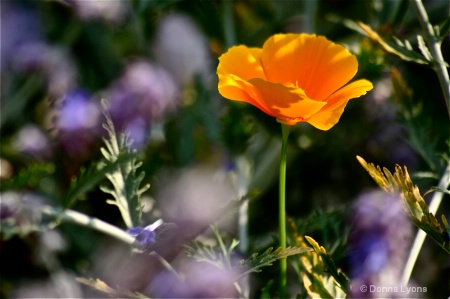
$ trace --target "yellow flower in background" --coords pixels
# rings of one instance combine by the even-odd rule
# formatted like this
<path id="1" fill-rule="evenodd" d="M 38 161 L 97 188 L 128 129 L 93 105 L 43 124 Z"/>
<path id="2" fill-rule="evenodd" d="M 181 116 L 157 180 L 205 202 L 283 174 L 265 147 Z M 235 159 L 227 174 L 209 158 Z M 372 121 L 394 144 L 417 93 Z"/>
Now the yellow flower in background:
<path id="1" fill-rule="evenodd" d="M 249 103 L 270 115 L 277 118 L 279 122 L 291 125 L 301 122 L 307 122 L 320 130 L 328 130 L 337 123 L 348 101 L 363 95 L 373 88 L 372 83 L 363 79 L 347 84 L 357 73 L 358 65 L 357 58 L 341 45 L 336 44 L 321 36 L 306 34 L 278 34 L 269 38 L 264 44 L 262 48 L 250 48 L 241 45 L 232 47 L 220 57 L 217 72 L 219 80 L 218 88 L 221 95 L 226 98 Z"/>

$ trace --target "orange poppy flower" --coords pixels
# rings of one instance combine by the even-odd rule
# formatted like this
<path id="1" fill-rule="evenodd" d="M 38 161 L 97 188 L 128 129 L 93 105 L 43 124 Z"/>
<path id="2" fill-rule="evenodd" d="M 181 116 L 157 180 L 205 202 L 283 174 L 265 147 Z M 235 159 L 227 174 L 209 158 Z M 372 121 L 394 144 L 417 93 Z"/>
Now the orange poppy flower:
<path id="1" fill-rule="evenodd" d="M 246 102 L 258 108 L 264 112 L 276 118 L 279 122 L 291 125 L 301 122 L 307 122 L 320 130 L 328 130 L 337 123 L 349 99 L 360 97 L 373 88 L 372 83 L 363 79 L 347 84 L 357 73 L 358 65 L 357 58 L 341 45 L 336 44 L 321 36 L 306 34 L 278 34 L 269 38 L 264 44 L 262 48 L 250 48 L 241 45 L 232 47 L 220 57 L 217 72 L 219 80 L 218 86 L 219 92 L 223 97 L 233 100 Z"/>

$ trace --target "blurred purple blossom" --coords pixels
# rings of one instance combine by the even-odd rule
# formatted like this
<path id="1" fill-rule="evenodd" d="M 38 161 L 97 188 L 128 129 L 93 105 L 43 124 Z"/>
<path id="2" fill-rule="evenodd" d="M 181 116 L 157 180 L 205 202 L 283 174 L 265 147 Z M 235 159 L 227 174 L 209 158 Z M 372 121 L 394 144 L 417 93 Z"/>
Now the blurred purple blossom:
<path id="1" fill-rule="evenodd" d="M 99 139 L 101 130 L 101 112 L 99 104 L 92 99 L 88 93 L 80 89 L 76 89 L 66 93 L 62 99 L 61 105 L 57 111 L 56 128 L 59 133 L 59 139 L 62 145 L 70 154 L 79 155 L 85 154 L 93 143 Z"/>
<path id="2" fill-rule="evenodd" d="M 25 45 L 39 41 L 41 38 L 41 25 L 37 16 L 32 10 L 27 7 L 25 2 L 17 1 L 2 1 L 1 5 L 0 14 L 1 33 L 0 38 L 1 42 L 0 53 L 0 64 L 2 73 L 5 71 L 10 69 L 11 58 L 16 52 L 20 48 Z"/>
<path id="3" fill-rule="evenodd" d="M 39 42 L 30 42 L 18 48 L 12 58 L 12 67 L 16 72 L 23 73 L 37 73 L 42 74 L 47 85 L 48 92 L 51 96 L 56 98 L 61 96 L 75 85 L 77 72 L 76 68 L 69 55 L 64 49 L 46 44 L 46 43 L 38 41 Z"/>
<path id="4" fill-rule="evenodd" d="M 41 31 L 41 25 L 37 16 L 32 9 L 29 1 L 4 1 L 1 5 L 1 69 L 2 73 L 8 71 L 21 74 L 37 73 L 42 76 L 46 83 L 49 95 L 56 98 L 61 96 L 75 84 L 77 73 L 76 67 L 67 51 L 59 47 L 47 44 L 43 39 Z"/>
<path id="5" fill-rule="evenodd" d="M 183 265 L 183 271 L 182 275 L 178 276 L 169 271 L 163 271 L 149 284 L 149 293 L 158 298 L 237 298 L 238 294 L 234 286 L 235 277 L 229 272 L 207 263 L 197 262 L 192 260 Z"/>
<path id="6" fill-rule="evenodd" d="M 158 62 L 162 64 L 175 78 L 178 84 L 182 86 L 189 85 L 193 80 L 195 75 L 200 75 L 204 77 L 211 73 L 210 69 L 211 59 L 207 40 L 195 22 L 186 15 L 178 14 L 173 13 L 168 15 L 161 20 L 157 30 L 153 48 L 154 54 Z"/>
<path id="7" fill-rule="evenodd" d="M 353 287 L 351 291 L 351 295 L 356 298 L 367 298 L 389 296 L 396 296 L 396 294 L 382 294 L 378 292 L 361 292 L 360 286 L 365 285 L 375 285 L 381 287 L 400 287 L 401 271 L 404 267 L 412 235 L 412 229 L 411 224 L 402 206 L 400 197 L 377 190 L 362 194 L 357 200 L 353 208 L 351 221 L 353 226 L 353 230 L 349 237 L 349 244 L 350 248 L 349 259 L 351 270 L 350 274 Z"/>
<path id="8" fill-rule="evenodd" d="M 14 147 L 21 153 L 35 157 L 44 158 L 48 156 L 50 152 L 50 146 L 49 139 L 45 133 L 38 127 L 32 124 L 28 124 L 19 130 L 19 131 L 14 142 Z"/>
<path id="9" fill-rule="evenodd" d="M 6 191 L 8 192 L 0 193 L 0 220 L 3 220 L 14 217 L 14 216 L 19 209 L 20 205 L 20 198 L 19 194 L 11 191 Z"/>
<path id="10" fill-rule="evenodd" d="M 377 124 L 378 129 L 375 133 L 370 135 L 367 143 L 368 151 L 374 154 L 384 154 L 387 160 L 394 164 L 407 165 L 412 168 L 418 165 L 419 159 L 411 146 L 406 141 L 406 129 L 397 121 L 398 108 L 395 103 L 391 100 L 393 96 L 393 92 L 390 74 L 385 74 L 374 86 L 374 90 L 370 94 L 364 103 L 365 105 L 366 114 L 370 120 Z"/>
<path id="11" fill-rule="evenodd" d="M 119 23 L 123 21 L 127 15 L 127 6 L 123 0 L 113 0 L 115 1 L 107 0 L 65 0 L 65 2 L 72 6 L 79 18 L 86 21 L 96 19 L 102 19 L 109 22 L 115 23 Z"/>
<path id="12" fill-rule="evenodd" d="M 60 110 L 57 124 L 59 129 L 66 131 L 88 130 L 97 127 L 101 114 L 98 104 L 91 99 L 88 93 L 82 90 L 74 90 L 69 92 L 64 96 L 61 109 Z"/>
<path id="13" fill-rule="evenodd" d="M 178 88 L 169 73 L 160 67 L 149 63 L 143 60 L 137 60 L 130 63 L 126 68 L 123 74 L 105 93 L 106 99 L 110 102 L 109 111 L 113 120 L 115 125 L 121 130 L 126 131 L 134 142 L 133 146 L 140 147 L 145 144 L 151 123 L 159 120 L 169 112 L 175 109 L 178 99 Z"/>
<path id="14" fill-rule="evenodd" d="M 235 196 L 235 191 L 230 177 L 226 175 L 220 164 L 216 169 L 216 167 L 198 165 L 184 169 L 176 173 L 173 173 L 166 178 L 162 178 L 162 187 L 158 192 L 159 206 L 164 219 L 169 222 L 173 222 L 188 230 L 200 227 L 206 227 L 212 223 L 216 223 L 220 227 L 229 227 L 233 225 L 234 218 L 229 215 L 224 215 L 222 210 Z"/>
<path id="15" fill-rule="evenodd" d="M 27 233 L 36 229 L 41 223 L 43 215 L 42 214 L 42 210 L 46 199 L 39 194 L 31 192 L 23 192 L 19 193 L 14 191 L 8 191 L 0 193 L 0 220 L 7 221 L 14 227 L 16 231 Z"/>

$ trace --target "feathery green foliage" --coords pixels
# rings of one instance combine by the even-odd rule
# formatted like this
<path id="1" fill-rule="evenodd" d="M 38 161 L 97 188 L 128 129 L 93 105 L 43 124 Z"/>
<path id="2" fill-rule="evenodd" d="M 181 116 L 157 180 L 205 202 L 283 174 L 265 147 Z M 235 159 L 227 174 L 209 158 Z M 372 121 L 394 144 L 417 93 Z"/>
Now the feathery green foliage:
<path id="1" fill-rule="evenodd" d="M 280 247 L 275 250 L 271 247 L 261 254 L 256 253 L 252 254 L 250 258 L 240 261 L 238 265 L 234 266 L 232 270 L 237 274 L 239 279 L 253 272 L 260 272 L 262 267 L 270 266 L 278 260 L 284 259 L 288 257 L 300 254 L 305 252 L 312 251 L 312 249 L 308 247 L 301 248 L 297 247 L 288 247 L 284 249 Z"/>
<path id="2" fill-rule="evenodd" d="M 417 186 L 413 184 L 406 167 L 402 167 L 396 164 L 394 175 L 386 168 L 381 169 L 379 166 L 376 166 L 372 163 L 368 163 L 362 158 L 357 156 L 358 161 L 382 189 L 389 193 L 399 193 L 402 199 L 407 212 L 414 224 L 424 231 L 442 247 L 446 252 L 450 253 L 450 245 L 445 235 L 448 234 L 448 226 L 444 225 L 448 222 L 443 214 L 442 218 L 444 226 L 443 228 L 435 216 L 431 213 Z"/>
<path id="3" fill-rule="evenodd" d="M 130 228 L 140 223 L 142 214 L 142 210 L 141 195 L 150 188 L 149 184 L 139 187 L 145 175 L 144 171 L 136 175 L 136 169 L 142 165 L 142 162 L 136 162 L 136 158 L 122 161 L 113 171 L 106 173 L 106 177 L 112 183 L 112 188 L 105 185 L 101 186 L 101 190 L 112 195 L 115 198 L 106 202 L 117 206 L 127 227 Z M 105 147 L 100 149 L 108 164 L 114 164 L 118 161 L 125 155 L 133 155 L 136 157 L 136 151 L 130 148 L 132 143 L 124 132 L 117 134 L 111 118 L 107 111 L 107 100 L 102 100 L 106 122 L 103 126 L 108 133 L 108 138 L 104 139 Z"/>
<path id="4" fill-rule="evenodd" d="M 345 291 L 348 289 L 348 285 L 349 281 L 348 277 L 341 271 L 337 268 L 333 260 L 324 247 L 319 245 L 314 239 L 308 236 L 305 236 L 305 238 L 308 242 L 313 248 L 316 253 L 320 256 L 323 262 L 326 266 L 327 268 L 327 272 L 338 282 L 341 289 Z"/>
<path id="5" fill-rule="evenodd" d="M 191 245 L 186 245 L 187 254 L 198 261 L 212 264 L 222 269 L 230 270 L 236 276 L 236 281 L 253 272 L 261 272 L 262 267 L 270 266 L 278 260 L 287 258 L 287 257 L 300 254 L 308 251 L 312 251 L 314 249 L 308 247 L 302 248 L 295 247 L 279 248 L 275 250 L 271 247 L 262 253 L 254 253 L 247 259 L 239 261 L 238 263 L 233 265 L 231 262 L 232 251 L 239 243 L 237 240 L 233 239 L 230 245 L 226 246 L 219 232 L 215 226 L 211 226 L 218 242 L 219 247 L 202 243 L 204 242 L 196 241 Z"/>
<path id="6" fill-rule="evenodd" d="M 115 161 L 110 163 L 101 162 L 93 163 L 87 168 L 81 169 L 78 177 L 72 179 L 71 184 L 69 190 L 63 200 L 65 207 L 68 208 L 72 207 L 74 203 L 100 183 L 105 177 L 109 173 L 113 171 L 120 166 L 120 164 L 127 162 L 135 157 L 131 154 L 127 155 L 121 155 L 121 157 Z"/>
<path id="7" fill-rule="evenodd" d="M 231 258 L 233 251 L 240 242 L 235 239 L 233 239 L 230 244 L 226 246 L 221 236 L 217 227 L 212 224 L 211 229 L 215 236 L 217 241 L 220 248 L 219 249 L 215 246 L 208 244 L 195 240 L 192 245 L 186 244 L 185 246 L 187 253 L 187 255 L 191 257 L 200 262 L 204 262 L 212 264 L 221 269 L 231 270 Z"/>
<path id="8" fill-rule="evenodd" d="M 311 251 L 301 256 L 297 259 L 293 259 L 291 263 L 303 284 L 308 297 L 313 298 L 345 298 L 348 290 L 349 279 L 347 277 L 341 270 L 337 268 L 335 263 L 330 254 L 311 237 L 304 237 L 300 235 L 295 222 L 291 218 L 289 221 L 291 243 L 298 247 L 304 247 L 309 245 L 305 240 L 306 239 L 313 247 Z"/>

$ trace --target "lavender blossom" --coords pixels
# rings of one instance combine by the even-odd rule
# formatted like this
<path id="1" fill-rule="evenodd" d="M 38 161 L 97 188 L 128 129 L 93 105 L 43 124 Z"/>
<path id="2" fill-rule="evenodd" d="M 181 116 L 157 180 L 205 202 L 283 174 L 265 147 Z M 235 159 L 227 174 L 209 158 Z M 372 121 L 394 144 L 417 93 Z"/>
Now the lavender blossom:
<path id="1" fill-rule="evenodd" d="M 370 135 L 367 144 L 367 151 L 375 153 L 384 153 L 387 160 L 393 163 L 401 165 L 409 165 L 410 169 L 418 166 L 418 158 L 412 147 L 403 140 L 406 134 L 405 128 L 397 122 L 398 114 L 396 104 L 390 100 L 393 96 L 391 76 L 386 74 L 375 84 L 372 92 L 368 95 L 367 99 L 364 103 L 367 117 L 371 121 L 377 123 L 378 131 Z"/>
<path id="2" fill-rule="evenodd" d="M 0 40 L 0 62 L 1 72 L 8 71 L 11 69 L 11 59 L 17 50 L 31 43 L 37 42 L 42 38 L 41 29 L 41 25 L 37 16 L 32 10 L 26 7 L 25 2 L 17 1 L 4 1 L 1 3 L 0 16 L 1 31 Z"/>
<path id="3" fill-rule="evenodd" d="M 123 0 L 116 0 L 112 1 L 108 0 L 65 0 L 65 2 L 72 6 L 79 18 L 86 21 L 97 19 L 102 19 L 108 22 L 115 23 L 119 23 L 123 21 L 127 15 L 127 8 Z"/>
<path id="4" fill-rule="evenodd" d="M 182 85 L 189 85 L 193 80 L 195 75 L 200 75 L 204 77 L 210 72 L 210 56 L 208 44 L 206 38 L 192 19 L 185 15 L 177 14 L 170 14 L 161 20 L 160 24 L 157 31 L 153 49 L 157 61 L 163 65 L 175 78 L 178 84 Z"/>
<path id="5" fill-rule="evenodd" d="M 19 130 L 19 131 L 14 142 L 14 147 L 20 152 L 26 155 L 38 158 L 43 158 L 47 157 L 50 153 L 49 139 L 43 131 L 38 127 L 34 125 L 28 124 Z"/>
<path id="6" fill-rule="evenodd" d="M 30 232 L 38 230 L 42 221 L 42 209 L 44 205 L 45 199 L 37 193 L 27 192 L 18 193 L 13 191 L 8 191 L 0 193 L 0 225 L 3 232 L 3 228 L 9 234 L 26 234 Z"/>
<path id="7" fill-rule="evenodd" d="M 219 169 L 208 166 L 197 166 L 185 169 L 178 173 L 170 175 L 166 184 L 162 183 L 164 186 L 157 195 L 160 201 L 159 207 L 164 219 L 169 222 L 174 222 L 188 231 L 200 227 L 206 227 L 212 223 L 217 223 L 220 217 L 218 225 L 228 227 L 232 224 L 231 214 L 225 217 L 222 210 L 234 197 L 235 191 L 229 177 L 225 176 L 222 169 Z"/>
<path id="8" fill-rule="evenodd" d="M 59 133 L 59 139 L 64 148 L 71 154 L 77 155 L 81 155 L 86 153 L 95 141 L 99 139 L 101 130 L 100 126 L 101 118 L 101 111 L 98 103 L 93 100 L 84 90 L 74 90 L 64 95 L 61 105 L 57 112 L 56 128 Z"/>
<path id="9" fill-rule="evenodd" d="M 235 277 L 231 273 L 209 264 L 193 261 L 188 261 L 183 267 L 185 271 L 182 274 L 183 280 L 169 271 L 163 271 L 151 282 L 148 289 L 149 293 L 158 298 L 237 298 L 238 295 L 234 286 Z"/>
<path id="10" fill-rule="evenodd" d="M 389 293 L 366 291 L 363 286 L 385 287 L 381 290 L 400 289 L 401 271 L 404 267 L 412 234 L 411 224 L 401 204 L 399 196 L 387 194 L 383 191 L 372 191 L 361 195 L 356 202 L 352 214 L 353 231 L 350 235 L 349 240 L 350 251 L 349 258 L 351 269 L 350 275 L 352 282 L 351 295 L 356 298 L 373 298 L 402 296 L 402 294 L 393 292 Z"/>
<path id="11" fill-rule="evenodd" d="M 46 82 L 48 94 L 55 98 L 61 97 L 66 92 L 73 88 L 76 80 L 77 71 L 75 66 L 67 52 L 63 49 L 55 46 L 50 46 L 44 42 L 38 41 L 28 43 L 17 49 L 12 59 L 12 66 L 16 72 L 23 73 L 35 73 L 42 74 Z"/>
<path id="12" fill-rule="evenodd" d="M 178 98 L 178 90 L 176 85 L 171 76 L 162 68 L 151 64 L 143 60 L 137 60 L 129 64 L 125 70 L 124 74 L 105 92 L 105 97 L 109 100 L 110 104 L 109 111 L 115 124 L 119 129 L 127 132 L 134 141 L 133 146 L 138 147 L 142 147 L 145 143 L 147 139 L 151 123 L 160 119 L 175 108 Z"/>
<path id="13" fill-rule="evenodd" d="M 14 217 L 19 209 L 20 205 L 20 198 L 19 194 L 11 191 L 7 191 L 9 192 L 0 193 L 0 220 L 3 220 Z"/>
<path id="14" fill-rule="evenodd" d="M 156 241 L 156 234 L 154 231 L 151 226 L 144 227 L 146 228 L 136 227 L 130 228 L 127 232 L 132 236 L 136 237 L 136 241 L 138 242 L 139 246 L 144 247 L 155 243 Z"/>

